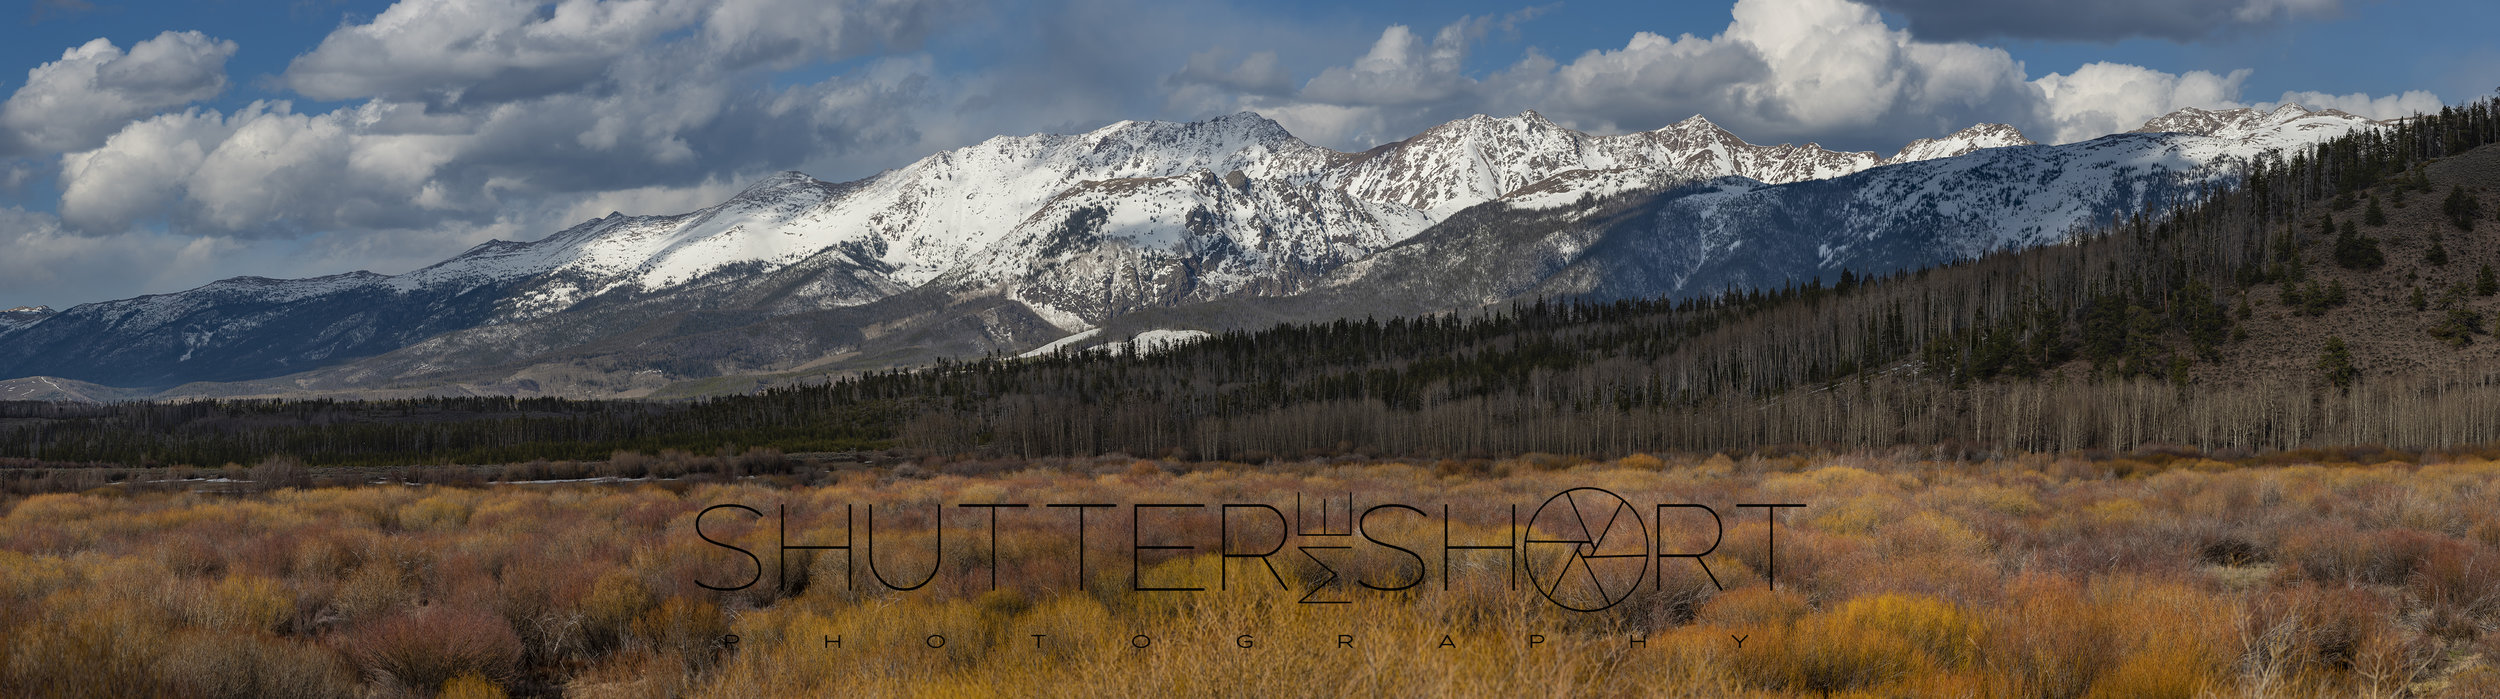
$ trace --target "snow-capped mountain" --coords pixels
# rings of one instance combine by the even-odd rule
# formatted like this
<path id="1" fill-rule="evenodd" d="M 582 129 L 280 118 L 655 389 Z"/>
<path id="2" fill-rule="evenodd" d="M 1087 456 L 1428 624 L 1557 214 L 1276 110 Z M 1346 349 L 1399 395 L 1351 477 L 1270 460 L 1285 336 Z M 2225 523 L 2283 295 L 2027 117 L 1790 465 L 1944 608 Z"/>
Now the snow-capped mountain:
<path id="1" fill-rule="evenodd" d="M 1418 209 L 1437 220 L 1466 207 L 1495 199 L 1555 176 L 1578 171 L 1655 170 L 1691 178 L 1739 176 L 1774 184 L 1838 176 L 1875 166 L 1880 160 L 1873 152 L 1833 152 L 1815 144 L 1766 146 L 1751 145 L 1698 115 L 1656 130 L 1612 136 L 1594 136 L 1557 125 L 1534 111 L 1505 119 L 1478 115 L 1438 126 L 1415 137 L 1369 150 L 1327 178 L 1327 184 L 1359 198 L 1394 203 Z"/>
<path id="2" fill-rule="evenodd" d="M 1347 297 L 1401 299 L 1394 312 L 1436 310 L 1419 299 L 1444 298 L 1470 306 L 1524 295 L 1626 297 L 1685 296 L 1837 278 L 1841 271 L 1883 273 L 1937 265 L 1999 251 L 2054 243 L 2117 216 L 2187 200 L 2205 186 L 2236 176 L 2240 168 L 2264 151 L 2328 139 L 2370 124 L 2342 112 L 2307 112 L 2294 107 L 2270 113 L 2238 114 L 2211 121 L 2184 114 L 2156 119 L 2152 125 L 2188 129 L 2135 132 L 2061 146 L 1992 144 L 2028 142 L 2001 125 L 1979 125 L 1948 138 L 1914 143 L 1884 166 L 1833 178 L 1774 184 L 1734 177 L 1709 180 L 1579 217 L 1554 216 L 1550 201 L 1513 203 L 1514 215 L 1466 225 L 1442 225 L 1393 250 L 1348 267 L 1327 285 Z"/>
<path id="3" fill-rule="evenodd" d="M 2249 148 L 2282 148 L 2319 141 L 2349 132 L 2353 124 L 2367 122 L 2360 117 L 2334 109 L 2312 111 L 2296 104 L 2286 103 L 2270 111 L 2261 111 L 2251 108 L 2212 110 L 2185 108 L 2153 119 L 2131 133 L 2183 133 L 2220 139 Z"/>
<path id="4" fill-rule="evenodd" d="M 1986 149 L 2038 145 L 2009 124 L 1981 123 L 1940 138 L 1924 138 L 1915 140 L 1891 157 L 1885 159 L 1882 164 L 1895 164 L 1955 157 Z"/>
<path id="5" fill-rule="evenodd" d="M 1202 170 L 1180 176 L 1100 181 L 1074 187 L 1049 202 L 941 282 L 966 291 L 997 287 L 1067 330 L 1082 330 L 1129 311 L 1244 294 L 1275 296 L 1301 292 L 1333 269 L 1410 237 L 1432 224 L 1425 212 L 1391 203 L 1368 201 L 1319 184 L 1220 176 Z"/>
<path id="6" fill-rule="evenodd" d="M 38 322 L 54 314 L 53 310 L 47 306 L 20 306 L 0 311 L 0 334 Z"/>
<path id="7" fill-rule="evenodd" d="M 774 370 L 861 357 L 910 357 L 931 347 L 1021 350 L 1135 311 L 1235 298 L 1292 296 L 1427 257 L 1452 226 L 1482 228 L 1501 211 L 1529 212 L 1550 229 L 1637 198 L 1654 217 L 1643 246 L 1619 265 L 1592 259 L 1610 237 L 1544 241 L 1542 272 L 1504 271 L 1500 282 L 1442 276 L 1445 284 L 1585 293 L 1676 293 L 1813 274 L 1815 270 L 1909 264 L 2057 240 L 2077 226 L 2216 177 L 2260 150 L 2324 139 L 2367 123 L 2344 113 L 2272 111 L 2179 112 L 2146 125 L 2177 133 L 2123 135 L 2072 146 L 2038 146 L 2007 125 L 1986 124 L 1910 144 L 1891 157 L 1797 145 L 1753 146 L 1698 116 L 1656 130 L 1600 137 L 1563 127 L 1535 113 L 1461 119 L 1358 154 L 1308 145 L 1271 120 L 1248 112 L 1196 123 L 1120 122 L 1082 134 L 991 138 L 858 181 L 832 184 L 792 172 L 767 177 L 721 204 L 681 215 L 594 218 L 534 242 L 488 242 L 434 266 L 395 276 L 359 273 L 303 280 L 231 279 L 184 292 L 0 316 L 0 378 L 43 374 L 126 386 L 257 379 L 352 363 L 291 385 L 369 385 L 591 357 L 636 357 L 610 368 L 685 377 Z M 1498 246 L 1444 254 L 1499 255 Z"/>

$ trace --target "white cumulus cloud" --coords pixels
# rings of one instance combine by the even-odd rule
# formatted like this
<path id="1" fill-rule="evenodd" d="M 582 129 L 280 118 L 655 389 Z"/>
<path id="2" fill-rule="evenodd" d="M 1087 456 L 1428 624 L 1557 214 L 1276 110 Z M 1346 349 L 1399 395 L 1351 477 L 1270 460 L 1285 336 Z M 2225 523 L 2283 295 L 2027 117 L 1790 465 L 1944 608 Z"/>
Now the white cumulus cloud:
<path id="1" fill-rule="evenodd" d="M 2373 96 L 2363 93 L 2351 93 L 2339 95 L 2313 91 L 2294 91 L 2285 93 L 2275 102 L 2299 104 L 2311 109 L 2334 109 L 2374 119 L 2390 119 L 2428 113 L 2437 113 L 2444 105 L 2442 100 L 2430 92 L 2415 90 L 2395 95 Z"/>
<path id="2" fill-rule="evenodd" d="M 2029 119 L 2038 105 L 2037 88 L 2026 83 L 2022 65 L 2003 50 L 1972 45 L 1924 43 L 1885 25 L 1874 9 L 1844 0 L 1741 0 L 1732 7 L 1732 21 L 1720 35 L 1706 37 L 1635 32 L 1621 49 L 1590 51 L 1564 64 L 1534 52 L 1508 68 L 1479 78 L 1460 69 L 1471 42 L 1483 34 L 1470 19 L 1442 28 L 1428 41 L 1405 27 L 1388 27 L 1367 53 L 1348 65 L 1324 69 L 1295 94 L 1284 96 L 1243 95 L 1232 107 L 1259 109 L 1296 129 L 1356 139 L 1331 145 L 1359 147 L 1476 112 L 1508 113 L 1531 108 L 1564 123 L 1601 132 L 1653 128 L 1699 113 L 1752 138 L 1780 140 L 1904 140 L 1981 120 Z"/>
<path id="3" fill-rule="evenodd" d="M 26 81 L 0 108 L 0 155 L 64 152 L 92 147 L 135 118 L 216 96 L 226 86 L 225 64 L 238 48 L 234 42 L 210 38 L 196 31 L 167 32 L 135 44 L 126 52 L 107 39 L 98 38 L 64 52 L 61 59 L 29 70 Z"/>
<path id="4" fill-rule="evenodd" d="M 2098 62 L 2083 66 L 2068 74 L 2051 74 L 2038 79 L 2049 113 L 2051 133 L 2041 140 L 2068 142 L 2131 130 L 2151 119 L 2185 107 L 2224 108 L 2244 106 L 2237 101 L 2241 86 L 2252 71 L 2241 69 L 2222 76 L 2203 71 L 2173 74 L 2132 65 Z"/>

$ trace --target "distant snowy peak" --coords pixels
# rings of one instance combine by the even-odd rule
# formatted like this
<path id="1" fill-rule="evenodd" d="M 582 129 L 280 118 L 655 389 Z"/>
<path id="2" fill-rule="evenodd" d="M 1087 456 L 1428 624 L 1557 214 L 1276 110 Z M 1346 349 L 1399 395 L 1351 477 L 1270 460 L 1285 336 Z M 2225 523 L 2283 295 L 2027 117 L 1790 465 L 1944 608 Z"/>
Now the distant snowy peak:
<path id="1" fill-rule="evenodd" d="M 80 305 L 69 310 L 70 314 L 101 319 L 106 325 L 126 329 L 153 329 L 183 322 L 194 314 L 232 305 L 266 307 L 283 305 L 323 296 L 380 288 L 390 281 L 391 277 L 364 271 L 302 279 L 277 279 L 249 276 L 219 280 L 187 291 Z"/>
<path id="2" fill-rule="evenodd" d="M 55 314 L 48 306 L 37 305 L 15 307 L 0 312 L 0 335 L 31 325 Z"/>
<path id="3" fill-rule="evenodd" d="M 2366 118 L 2333 109 L 2313 111 L 2292 103 L 2286 103 L 2270 111 L 2242 108 L 2219 110 L 2185 108 L 2151 119 L 2133 133 L 2153 133 L 2168 132 L 2237 140 L 2260 138 L 2288 131 L 2310 131 L 2339 128 L 2347 132 L 2352 128 L 2377 123 Z"/>
<path id="4" fill-rule="evenodd" d="M 1345 154 L 1306 143 L 1275 122 L 1254 112 L 1242 112 L 1200 122 L 1120 121 L 1079 135 L 1045 134 L 994 137 L 972 146 L 935 154 L 902 168 L 899 173 L 1022 164 L 1053 166 L 1064 185 L 1086 180 L 1175 176 L 1199 169 L 1221 172 L 1240 170 L 1252 178 L 1309 179 L 1346 158 Z"/>
<path id="5" fill-rule="evenodd" d="M 1199 122 L 1124 121 L 1090 132 L 1081 138 L 1093 148 L 1083 156 L 1089 166 L 1116 177 L 1175 176 L 1197 168 L 1218 172 L 1242 171 L 1247 176 L 1266 179 L 1308 180 L 1349 157 L 1345 154 L 1310 144 L 1289 133 L 1282 125 L 1259 114 L 1247 111 Z"/>
<path id="6" fill-rule="evenodd" d="M 1188 123 L 1123 121 L 1084 133 L 1001 137 L 935 154 L 867 179 L 835 184 L 792 171 L 770 175 L 716 206 L 674 216 L 611 216 L 590 220 L 535 243 L 490 242 L 395 282 L 400 288 L 468 288 L 521 279 L 533 280 L 503 307 L 506 320 L 538 317 L 608 293 L 647 293 L 692 284 L 735 270 L 770 271 L 832 251 L 871 276 L 892 278 L 868 288 L 908 288 L 954 268 L 1002 236 L 1053 197 L 1091 182 L 1177 176 L 1196 171 L 1245 172 L 1254 177 L 1310 182 L 1345 155 L 1304 143 L 1271 120 L 1248 112 Z M 815 299 L 825 305 L 853 305 L 875 300 L 872 296 L 844 295 Z"/>
<path id="7" fill-rule="evenodd" d="M 1432 224 L 1420 211 L 1393 204 L 1363 200 L 1318 184 L 1220 175 L 1202 170 L 1180 176 L 1087 182 L 1053 198 L 1010 232 L 938 282 L 956 290 L 998 288 L 1069 330 L 1094 325 L 1131 310 L 1238 295 L 1274 296 L 1299 292 L 1328 271 L 1410 237 Z"/>
<path id="8" fill-rule="evenodd" d="M 1871 168 L 1882 161 L 1874 152 L 1832 151 L 1817 144 L 1764 146 L 1751 144 L 1698 115 L 1656 130 L 1611 136 L 1595 136 L 1560 126 L 1532 110 L 1510 118 L 1478 115 L 1436 126 L 1414 137 L 1362 153 L 1325 181 L 1355 197 L 1418 208 L 1436 221 L 1471 205 L 1520 194 L 1522 189 L 1574 171 L 1657 170 L 1664 174 L 1640 176 L 1691 179 L 1739 176 L 1775 184 L 1838 177 Z"/>
<path id="9" fill-rule="evenodd" d="M 2013 126 L 1995 123 L 1981 123 L 1943 137 L 1917 139 L 1903 148 L 1895 155 L 1884 160 L 1884 164 L 1914 162 L 1961 156 L 1975 151 L 1992 148 L 2038 145 Z"/>
<path id="10" fill-rule="evenodd" d="M 1614 160 L 1589 148 L 1590 136 L 1555 124 L 1532 110 L 1513 117 L 1498 118 L 1478 115 L 1439 125 L 1405 140 L 1375 148 L 1327 178 L 1330 185 L 1357 198 L 1395 204 L 1422 211 L 1435 220 L 1569 170 L 1616 167 Z"/>
<path id="11" fill-rule="evenodd" d="M 1763 146 L 1751 144 L 1699 115 L 1656 130 L 1607 138 L 1609 148 L 1625 157 L 1679 170 L 1686 175 L 1702 179 L 1734 175 L 1774 184 L 1838 177 L 1876 166 L 1880 159 L 1872 152 L 1848 152 L 1825 149 L 1818 144 Z"/>

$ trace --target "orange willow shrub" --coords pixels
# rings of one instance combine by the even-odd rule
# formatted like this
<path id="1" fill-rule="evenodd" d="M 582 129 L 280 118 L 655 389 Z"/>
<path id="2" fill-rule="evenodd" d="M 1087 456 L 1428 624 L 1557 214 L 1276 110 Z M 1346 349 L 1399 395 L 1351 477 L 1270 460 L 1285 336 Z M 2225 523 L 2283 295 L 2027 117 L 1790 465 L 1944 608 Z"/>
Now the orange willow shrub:
<path id="1" fill-rule="evenodd" d="M 1300 695 L 1358 687 L 1395 695 L 1936 696 L 2138 697 L 2411 695 L 2476 696 L 2500 676 L 2500 466 L 2480 461 L 2249 465 L 2170 455 L 2121 463 L 2029 456 L 1977 464 L 1865 453 L 1757 458 L 1640 455 L 1610 461 L 1548 455 L 1414 463 L 1323 460 L 1262 466 L 1125 458 L 949 463 L 841 470 L 786 489 L 763 482 L 317 488 L 244 495 L 94 492 L 0 500 L 0 696 L 723 696 L 865 694 Z M 1546 601 L 1501 552 L 1441 552 L 1440 543 L 1498 544 L 1556 492 L 1601 487 L 1634 502 L 1653 551 L 1708 556 L 1652 559 L 1631 598 L 1600 613 L 1567 612 Z M 1309 530 L 1347 528 L 1366 507 L 1407 504 L 1362 521 L 1363 534 L 1416 552 L 1304 550 Z M 678 472 L 711 457 L 678 454 L 610 463 L 621 471 Z M 1072 512 L 1047 503 L 1118 503 L 1090 514 L 1080 550 Z M 1543 548 L 1519 556 L 1548 573 L 1575 560 Z M 1284 543 L 1270 559 L 1223 558 L 1222 539 L 1252 551 Z M 1776 519 L 1736 503 L 1805 502 Z M 861 544 L 849 553 L 779 550 L 789 544 Z M 1208 592 L 1130 592 L 1133 578 Z M 1201 503 L 1138 516 L 1133 503 Z M 1416 588 L 1387 593 L 1358 586 L 1414 579 Z M 1192 545 L 1193 550 L 1128 550 L 1145 541 Z M 759 515 L 703 510 L 727 502 L 754 507 Z M 1657 509 L 1651 503 L 1703 503 L 1716 510 Z M 695 535 L 712 539 L 757 553 L 752 561 Z M 1263 503 L 1278 509 L 1222 510 L 1223 503 Z M 864 545 L 872 508 L 877 547 Z"/>

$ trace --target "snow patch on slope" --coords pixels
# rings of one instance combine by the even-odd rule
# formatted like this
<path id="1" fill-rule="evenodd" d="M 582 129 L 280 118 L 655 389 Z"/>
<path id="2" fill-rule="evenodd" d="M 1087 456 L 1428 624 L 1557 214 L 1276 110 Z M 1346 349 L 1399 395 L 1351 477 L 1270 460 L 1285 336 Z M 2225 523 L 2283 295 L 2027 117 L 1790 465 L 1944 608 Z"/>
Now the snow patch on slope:
<path id="1" fill-rule="evenodd" d="M 1197 330 L 1154 329 L 1139 333 L 1127 341 L 1107 343 L 1094 349 L 1116 355 L 1130 352 L 1133 348 L 1137 356 L 1147 356 L 1179 348 L 1212 337 L 1208 332 Z"/>
<path id="2" fill-rule="evenodd" d="M 1055 354 L 1097 336 L 1103 331 L 1099 328 L 1093 328 L 1068 335 L 1037 348 L 1018 355 L 1018 358 L 1032 358 Z"/>

